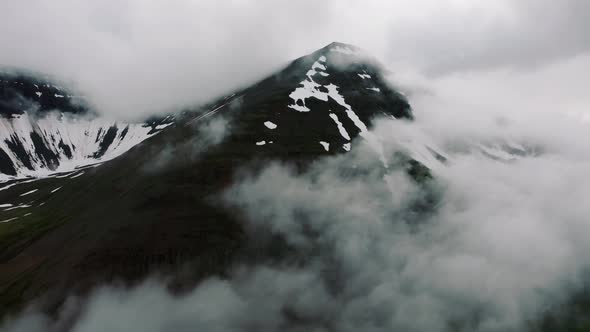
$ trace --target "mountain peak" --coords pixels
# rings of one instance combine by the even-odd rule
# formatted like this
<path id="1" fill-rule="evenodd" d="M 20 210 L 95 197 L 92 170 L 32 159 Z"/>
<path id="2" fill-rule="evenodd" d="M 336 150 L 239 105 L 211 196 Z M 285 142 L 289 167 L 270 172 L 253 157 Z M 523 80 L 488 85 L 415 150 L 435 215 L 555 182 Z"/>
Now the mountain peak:
<path id="1" fill-rule="evenodd" d="M 317 52 L 324 54 L 337 53 L 349 55 L 365 55 L 362 49 L 354 45 L 340 42 L 334 41 L 320 49 Z"/>
<path id="2" fill-rule="evenodd" d="M 341 42 L 337 41 L 333 41 L 324 47 L 325 48 L 342 47 L 352 48 L 356 48 L 358 49 L 359 47 L 355 45 Z"/>

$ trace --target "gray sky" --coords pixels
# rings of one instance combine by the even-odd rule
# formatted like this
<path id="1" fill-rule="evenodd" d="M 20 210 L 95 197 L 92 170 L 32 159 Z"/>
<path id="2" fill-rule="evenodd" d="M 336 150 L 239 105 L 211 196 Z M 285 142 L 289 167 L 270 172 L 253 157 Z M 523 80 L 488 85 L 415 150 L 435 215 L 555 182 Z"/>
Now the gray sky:
<path id="1" fill-rule="evenodd" d="M 589 51 L 590 42 L 586 27 L 590 4 L 583 0 L 484 0 L 480 1 L 452 0 L 447 1 L 427 0 L 366 1 L 344 0 L 313 1 L 309 0 L 292 1 L 282 0 L 188 1 L 103 0 L 88 2 L 69 0 L 30 0 L 26 1 L 5 1 L 0 4 L 1 53 L 0 64 L 37 70 L 75 81 L 78 86 L 103 113 L 126 117 L 173 109 L 181 105 L 202 102 L 271 73 L 288 60 L 312 51 L 334 40 L 356 44 L 384 61 L 393 72 L 410 70 L 437 76 L 473 70 L 485 70 L 508 67 L 526 70 L 564 60 Z"/>

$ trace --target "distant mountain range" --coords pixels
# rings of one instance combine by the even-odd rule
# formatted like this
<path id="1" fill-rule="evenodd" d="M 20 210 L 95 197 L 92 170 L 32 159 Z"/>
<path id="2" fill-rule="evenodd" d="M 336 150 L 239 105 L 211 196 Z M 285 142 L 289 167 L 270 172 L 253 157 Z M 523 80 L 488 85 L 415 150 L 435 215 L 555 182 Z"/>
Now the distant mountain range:
<path id="1" fill-rule="evenodd" d="M 0 74 L 0 180 L 47 176 L 56 173 L 75 170 L 76 168 L 108 160 L 120 155 L 139 143 L 155 134 L 173 122 L 171 117 L 139 123 L 126 123 L 102 118 L 90 110 L 83 97 L 76 96 L 63 87 L 32 74 L 6 72 Z"/>

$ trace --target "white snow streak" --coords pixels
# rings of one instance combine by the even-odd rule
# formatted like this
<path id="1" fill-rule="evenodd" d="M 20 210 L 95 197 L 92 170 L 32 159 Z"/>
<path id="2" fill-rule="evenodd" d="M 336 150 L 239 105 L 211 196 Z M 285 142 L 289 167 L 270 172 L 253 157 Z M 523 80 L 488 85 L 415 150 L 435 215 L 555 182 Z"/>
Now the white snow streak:
<path id="1" fill-rule="evenodd" d="M 333 120 L 335 122 L 342 137 L 349 141 L 351 139 L 348 133 L 343 125 L 340 121 L 337 115 L 333 113 L 330 113 L 329 115 Z"/>
<path id="2" fill-rule="evenodd" d="M 81 172 L 75 175 L 70 177 L 70 179 L 74 179 L 83 175 L 85 172 Z"/>
<path id="3" fill-rule="evenodd" d="M 20 195 L 20 197 L 26 196 L 30 194 L 34 193 L 38 191 L 38 189 L 34 189 L 34 190 L 29 191 Z"/>
<path id="4" fill-rule="evenodd" d="M 22 204 L 20 205 L 8 208 L 2 211 L 9 211 L 17 209 L 28 208 L 29 208 L 32 206 L 28 204 Z"/>
<path id="5" fill-rule="evenodd" d="M 166 124 L 161 124 L 156 126 L 155 129 L 158 130 L 162 130 L 169 126 L 173 124 L 174 123 L 168 123 Z"/>

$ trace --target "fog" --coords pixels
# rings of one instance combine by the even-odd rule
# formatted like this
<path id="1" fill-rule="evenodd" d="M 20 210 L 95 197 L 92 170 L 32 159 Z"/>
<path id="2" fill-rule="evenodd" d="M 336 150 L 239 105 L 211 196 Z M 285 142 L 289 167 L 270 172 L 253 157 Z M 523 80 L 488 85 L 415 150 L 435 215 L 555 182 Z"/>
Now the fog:
<path id="1" fill-rule="evenodd" d="M 40 43 L 8 43 L 16 46 L 0 55 L 0 62 L 48 71 L 74 79 L 104 112 L 129 116 L 170 109 L 179 105 L 203 102 L 270 72 L 286 61 L 335 40 L 357 44 L 381 59 L 392 72 L 391 81 L 408 95 L 417 121 L 410 123 L 381 119 L 372 130 L 381 140 L 392 165 L 404 147 L 399 138 L 432 142 L 450 158 L 433 169 L 433 181 L 419 186 L 401 170 L 391 167 L 386 176 L 378 158 L 359 138 L 350 154 L 325 159 L 302 174 L 283 164 L 272 164 L 261 170 L 251 170 L 219 197 L 220 202 L 244 213 L 250 237 L 277 234 L 302 255 L 293 264 L 262 263 L 238 267 L 227 280 L 212 278 L 181 297 L 170 295 L 161 280 L 153 279 L 131 290 L 105 286 L 88 298 L 71 331 L 251 331 L 522 331 L 562 305 L 588 282 L 590 220 L 590 182 L 587 175 L 590 163 L 589 99 L 585 76 L 590 70 L 590 43 L 585 29 L 588 4 L 583 1 L 431 1 L 416 1 L 395 1 L 254 2 L 236 1 L 225 4 L 178 2 L 165 6 L 131 0 L 115 7 L 64 2 L 25 15 L 39 28 L 56 12 L 71 13 L 51 26 L 65 34 L 61 50 L 49 46 L 51 32 L 41 30 L 42 37 L 33 37 L 28 28 L 0 38 L 3 43 L 27 35 Z M 509 162 L 493 160 L 472 149 L 455 148 L 500 139 L 538 147 L 542 153 L 523 156 Z M 7 331 L 43 331 L 62 328 L 67 312 L 55 323 L 32 310 L 4 323 Z M 1 4 L 1 12 L 25 10 L 30 4 Z M 41 49 L 49 50 L 44 58 L 37 55 Z M 433 209 L 417 208 L 427 201 Z M 351 176 L 349 170 L 354 166 L 359 175 Z M 213 124 L 212 133 L 224 132 Z"/>

